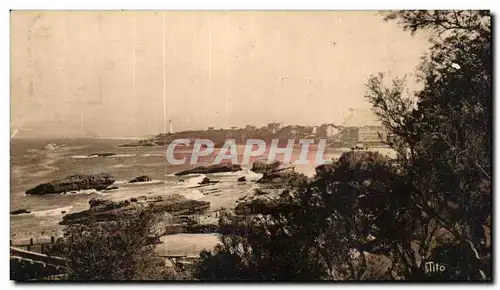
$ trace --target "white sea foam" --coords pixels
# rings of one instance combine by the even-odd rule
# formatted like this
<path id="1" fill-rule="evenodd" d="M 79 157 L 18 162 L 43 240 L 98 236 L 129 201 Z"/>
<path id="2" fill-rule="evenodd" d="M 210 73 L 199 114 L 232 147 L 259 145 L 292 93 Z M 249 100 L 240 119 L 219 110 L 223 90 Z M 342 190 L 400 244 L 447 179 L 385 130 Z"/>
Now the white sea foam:
<path id="1" fill-rule="evenodd" d="M 133 157 L 137 155 L 135 154 L 117 154 L 115 155 L 107 156 L 105 157 L 112 158 L 118 158 L 129 157 Z"/>
<path id="2" fill-rule="evenodd" d="M 126 184 L 132 185 L 136 185 L 153 184 L 157 184 L 164 183 L 164 181 L 162 180 L 150 180 L 152 181 L 137 182 L 131 183 L 127 181 Z"/>
<path id="3" fill-rule="evenodd" d="M 135 154 L 118 154 L 107 156 L 100 156 L 97 154 L 92 154 L 90 155 L 74 155 L 70 156 L 70 158 L 77 159 L 82 159 L 99 158 L 116 158 L 133 157 L 137 155 Z"/>
<path id="4" fill-rule="evenodd" d="M 146 153 L 141 155 L 144 157 L 165 157 L 166 155 L 167 154 L 157 153 Z"/>
<path id="5" fill-rule="evenodd" d="M 128 182 L 128 180 L 116 180 L 113 184 L 113 185 L 124 184 Z"/>
<path id="6" fill-rule="evenodd" d="M 37 217 L 54 216 L 62 215 L 68 213 L 73 207 L 74 206 L 68 206 L 64 207 L 61 207 L 52 209 L 37 211 L 30 213 L 33 215 Z M 62 213 L 64 210 L 66 213 Z"/>
<path id="7" fill-rule="evenodd" d="M 240 171 L 236 172 L 225 172 L 211 173 L 208 175 L 213 176 L 219 177 L 230 176 L 238 176 Z"/>
<path id="8" fill-rule="evenodd" d="M 195 189 L 187 190 L 187 189 L 180 193 L 180 194 L 186 197 L 187 199 L 198 200 L 204 197 L 204 195 L 199 190 Z"/>
<path id="9" fill-rule="evenodd" d="M 188 175 L 184 176 L 189 178 L 188 179 L 184 179 L 184 181 L 179 181 L 178 184 L 185 188 L 189 188 L 191 187 L 198 186 L 201 181 L 205 178 L 206 178 L 206 175 L 202 174 L 199 174 L 195 175 Z"/>
<path id="10" fill-rule="evenodd" d="M 94 189 L 83 189 L 85 190 L 81 190 L 69 191 L 65 193 L 59 193 L 62 195 L 78 195 L 76 194 L 82 195 L 99 194 L 100 194 L 100 192 Z"/>
<path id="11" fill-rule="evenodd" d="M 247 181 L 256 180 L 258 180 L 262 178 L 263 174 L 259 173 L 256 173 L 250 170 L 246 169 L 240 172 L 239 171 L 238 177 L 240 177 L 244 176 Z"/>
<path id="12" fill-rule="evenodd" d="M 74 156 L 70 156 L 70 158 L 77 159 L 83 159 L 96 158 L 99 156 L 95 155 L 89 155 L 91 156 L 85 155 L 72 155 Z"/>

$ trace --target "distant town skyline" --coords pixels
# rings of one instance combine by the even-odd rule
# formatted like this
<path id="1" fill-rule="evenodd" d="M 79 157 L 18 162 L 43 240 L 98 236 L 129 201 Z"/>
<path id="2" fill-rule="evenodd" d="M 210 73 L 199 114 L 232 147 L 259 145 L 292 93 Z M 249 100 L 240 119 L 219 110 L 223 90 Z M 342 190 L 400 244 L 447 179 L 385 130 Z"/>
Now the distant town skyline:
<path id="1" fill-rule="evenodd" d="M 394 23 L 386 23 L 378 13 L 358 11 L 156 11 L 72 11 L 13 11 L 11 15 L 11 136 L 23 137 L 142 137 L 168 131 L 171 119 L 174 131 L 207 129 L 210 125 L 217 128 L 243 127 L 249 125 L 260 127 L 271 122 L 312 126 L 330 123 L 341 125 L 360 126 L 375 123 L 375 118 L 364 98 L 364 86 L 370 74 L 385 72 L 391 77 L 408 75 L 410 90 L 416 87 L 412 74 L 428 46 L 427 36 L 422 34 L 411 36 Z"/>

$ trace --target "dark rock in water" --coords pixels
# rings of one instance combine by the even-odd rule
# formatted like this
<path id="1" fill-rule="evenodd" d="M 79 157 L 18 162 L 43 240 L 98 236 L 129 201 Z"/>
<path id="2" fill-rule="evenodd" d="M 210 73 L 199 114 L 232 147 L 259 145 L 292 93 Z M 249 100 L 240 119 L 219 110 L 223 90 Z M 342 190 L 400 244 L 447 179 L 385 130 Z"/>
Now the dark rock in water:
<path id="1" fill-rule="evenodd" d="M 113 201 L 93 198 L 89 201 L 90 209 L 84 211 L 68 214 L 64 216 L 60 224 L 64 225 L 69 224 L 85 224 L 92 220 L 98 222 L 106 222 L 111 224 L 136 218 L 141 211 L 147 208 L 155 213 L 169 213 L 173 216 L 192 214 L 198 214 L 203 213 L 210 208 L 210 203 L 205 201 L 192 200 L 188 199 L 181 195 L 175 194 L 174 195 L 149 197 L 144 196 L 122 201 Z"/>
<path id="2" fill-rule="evenodd" d="M 209 184 L 210 183 L 210 179 L 207 177 L 205 177 L 200 183 L 199 181 L 200 186 L 202 184 Z"/>
<path id="3" fill-rule="evenodd" d="M 246 180 L 245 176 L 241 177 L 236 180 L 239 182 L 246 182 Z"/>
<path id="4" fill-rule="evenodd" d="M 201 184 L 199 185 L 213 184 L 220 182 L 218 181 L 211 181 L 208 177 L 204 177 L 202 181 L 197 184 Z"/>
<path id="5" fill-rule="evenodd" d="M 129 183 L 145 182 L 152 181 L 152 178 L 148 176 L 144 175 L 142 176 L 137 177 L 132 180 L 129 181 Z"/>
<path id="6" fill-rule="evenodd" d="M 204 174 L 215 173 L 228 172 L 232 172 L 241 171 L 242 169 L 240 165 L 236 164 L 215 164 L 207 167 L 203 166 L 196 167 L 196 168 L 183 171 L 174 174 L 177 176 L 185 175 L 190 174 Z"/>
<path id="7" fill-rule="evenodd" d="M 11 215 L 28 214 L 31 212 L 29 210 L 25 209 L 18 209 L 20 210 L 15 210 L 10 212 Z"/>
<path id="8" fill-rule="evenodd" d="M 324 164 L 317 166 L 315 169 L 316 173 L 318 176 L 322 176 L 327 175 L 333 173 L 334 169 L 333 165 L 331 164 Z"/>
<path id="9" fill-rule="evenodd" d="M 108 191 L 117 189 L 119 188 L 115 186 L 111 186 L 113 187 L 109 187 L 102 190 L 104 191 Z"/>
<path id="10" fill-rule="evenodd" d="M 252 164 L 252 168 L 251 171 L 258 173 L 264 173 L 268 172 L 273 171 L 282 165 L 283 164 L 279 161 L 274 161 L 274 162 L 269 164 L 259 160 L 257 160 Z"/>
<path id="11" fill-rule="evenodd" d="M 292 165 L 286 165 L 279 161 L 275 161 L 269 164 L 261 161 L 257 161 L 253 163 L 251 170 L 257 173 L 262 173 L 263 177 L 256 182 L 261 183 L 286 183 L 299 174 L 294 171 L 295 167 Z"/>
<path id="12" fill-rule="evenodd" d="M 115 180 L 113 176 L 107 173 L 99 173 L 101 174 L 89 175 L 75 175 L 69 176 L 63 179 L 51 181 L 51 182 L 41 184 L 33 188 L 26 191 L 26 194 L 35 195 L 39 195 L 61 193 L 78 190 L 84 190 L 91 189 L 102 190 L 106 188 L 115 182 Z"/>
<path id="13" fill-rule="evenodd" d="M 90 157 L 104 157 L 113 156 L 117 154 L 115 153 L 110 153 L 107 152 L 103 153 L 95 153 L 87 155 Z"/>
<path id="14" fill-rule="evenodd" d="M 160 144 L 155 144 L 157 143 L 153 140 L 140 140 L 136 143 L 130 143 L 117 146 L 120 147 L 140 147 L 147 146 L 145 147 L 156 146 Z"/>

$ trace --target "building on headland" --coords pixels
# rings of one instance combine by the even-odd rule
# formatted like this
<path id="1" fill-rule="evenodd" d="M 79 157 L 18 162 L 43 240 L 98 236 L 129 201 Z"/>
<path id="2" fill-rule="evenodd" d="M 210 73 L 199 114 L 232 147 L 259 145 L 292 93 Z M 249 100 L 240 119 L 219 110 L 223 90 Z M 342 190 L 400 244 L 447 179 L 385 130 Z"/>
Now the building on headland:
<path id="1" fill-rule="evenodd" d="M 382 126 L 364 126 L 358 128 L 358 142 L 369 143 L 382 143 L 387 141 L 388 131 Z"/>
<path id="2" fill-rule="evenodd" d="M 256 126 L 248 125 L 247 125 L 244 130 L 249 131 L 253 131 L 257 130 L 257 127 Z"/>
<path id="3" fill-rule="evenodd" d="M 325 128 L 325 134 L 327 138 L 332 138 L 340 132 L 340 131 L 336 126 L 328 124 Z"/>
<path id="4" fill-rule="evenodd" d="M 340 132 L 339 127 L 333 124 L 322 124 L 321 126 L 317 127 L 316 128 L 315 133 L 314 133 L 317 137 L 326 138 L 330 139 L 333 138 Z"/>
<path id="5" fill-rule="evenodd" d="M 273 132 L 274 133 L 275 133 L 281 129 L 282 127 L 282 123 L 274 122 L 275 123 L 271 123 L 267 124 L 267 128 L 268 130 Z"/>
<path id="6" fill-rule="evenodd" d="M 340 133 L 340 134 L 339 138 L 341 142 L 349 144 L 353 144 L 359 142 L 359 132 L 358 127 L 344 127 Z"/>
<path id="7" fill-rule="evenodd" d="M 332 133 L 337 133 L 332 137 L 334 143 L 340 144 L 340 146 L 352 146 L 358 143 L 362 143 L 368 145 L 380 145 L 387 141 L 388 131 L 382 126 L 364 126 L 362 127 L 343 127 L 339 128 L 338 132 L 332 131 Z"/>

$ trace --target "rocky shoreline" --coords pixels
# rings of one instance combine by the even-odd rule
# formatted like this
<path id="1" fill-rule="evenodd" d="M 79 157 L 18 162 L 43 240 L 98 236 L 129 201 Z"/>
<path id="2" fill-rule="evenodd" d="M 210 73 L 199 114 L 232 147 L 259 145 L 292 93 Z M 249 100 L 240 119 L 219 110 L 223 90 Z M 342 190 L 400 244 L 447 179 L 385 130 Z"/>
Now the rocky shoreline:
<path id="1" fill-rule="evenodd" d="M 165 235 L 181 233 L 220 233 L 218 222 L 218 211 L 212 210 L 210 202 L 190 199 L 178 194 L 174 194 L 166 196 L 144 196 L 118 201 L 96 198 L 89 200 L 89 209 L 63 215 L 60 225 L 84 224 L 94 222 L 113 224 L 127 222 L 137 217 L 140 212 L 147 209 L 162 216 L 159 235 Z M 262 174 L 262 178 L 258 180 L 247 181 L 245 177 L 235 178 L 235 184 L 242 184 L 251 182 L 259 185 L 253 192 L 240 198 L 227 209 L 238 215 L 264 214 L 273 209 L 274 201 L 290 181 L 292 179 L 303 175 L 294 171 L 294 166 L 287 166 L 278 161 L 271 163 L 256 161 L 251 168 L 253 172 Z M 106 172 L 94 175 L 73 175 L 65 178 L 44 183 L 26 191 L 26 194 L 41 195 L 74 192 L 80 190 L 91 189 L 107 191 L 119 188 L 111 185 L 116 181 L 114 177 Z M 240 165 L 226 164 L 202 166 L 176 173 L 176 177 L 190 174 L 206 174 L 224 172 L 235 172 L 243 170 Z M 218 196 L 221 190 L 210 186 L 222 182 L 205 177 L 198 185 L 190 188 L 209 187 L 202 192 L 204 196 L 209 195 Z M 153 181 L 150 176 L 142 175 L 126 182 L 131 184 Z M 10 212 L 13 215 L 29 213 L 28 210 L 21 209 Z"/>
<path id="2" fill-rule="evenodd" d="M 146 209 L 163 216 L 160 235 L 164 235 L 180 233 L 217 233 L 221 230 L 217 226 L 218 212 L 210 211 L 210 202 L 189 199 L 179 194 L 164 196 L 142 196 L 120 201 L 116 201 L 94 198 L 89 201 L 89 209 L 64 215 L 60 225 L 83 224 L 94 221 L 112 224 L 127 221 L 136 217 L 142 211 Z M 273 200 L 290 179 L 300 174 L 295 172 L 293 167 L 285 166 L 279 162 L 268 164 L 260 162 L 255 162 L 251 170 L 264 175 L 256 182 L 260 186 L 251 194 L 240 198 L 231 209 L 238 215 L 263 213 L 272 208 Z M 195 173 L 233 172 L 241 170 L 241 166 L 227 164 L 207 167 L 199 167 L 177 173 L 176 176 Z M 149 176 L 139 176 L 128 182 L 131 183 L 152 181 Z M 205 178 L 200 182 L 198 186 L 207 186 L 218 182 Z M 240 178 L 235 182 L 240 183 L 246 181 Z M 51 182 L 58 184 L 63 181 Z M 217 191 L 210 192 L 206 194 L 213 194 Z"/>
<path id="3" fill-rule="evenodd" d="M 154 213 L 162 215 L 164 224 L 168 220 L 164 227 L 165 231 L 168 225 L 176 224 L 176 216 L 199 215 L 206 212 L 211 207 L 209 202 L 188 199 L 181 195 L 174 194 L 165 197 L 161 196 L 149 197 L 143 196 L 136 198 L 132 198 L 121 201 L 113 201 L 102 199 L 94 198 L 89 201 L 89 209 L 79 212 L 72 213 L 65 215 L 60 223 L 61 225 L 80 224 L 84 224 L 92 222 L 96 222 L 112 224 L 117 223 L 125 223 L 137 217 L 141 211 L 148 210 Z"/>

